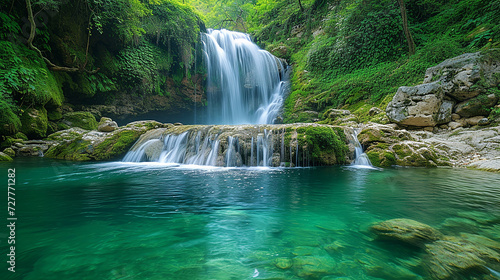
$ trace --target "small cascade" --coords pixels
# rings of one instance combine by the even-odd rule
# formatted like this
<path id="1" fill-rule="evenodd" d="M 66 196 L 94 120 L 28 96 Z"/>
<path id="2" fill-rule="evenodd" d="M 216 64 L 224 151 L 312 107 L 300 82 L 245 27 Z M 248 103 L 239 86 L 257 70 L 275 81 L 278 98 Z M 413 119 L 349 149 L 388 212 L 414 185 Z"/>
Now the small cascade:
<path id="1" fill-rule="evenodd" d="M 207 72 L 207 96 L 208 124 L 272 124 L 281 110 L 284 98 L 289 89 L 288 67 L 282 61 L 266 51 L 261 49 L 253 42 L 248 34 L 225 30 L 215 30 L 209 29 L 202 37 L 202 41 Z"/>
<path id="2" fill-rule="evenodd" d="M 366 153 L 364 153 L 363 149 L 357 137 L 357 133 L 355 129 L 352 138 L 354 139 L 355 153 L 355 159 L 352 165 L 357 166 L 363 166 L 372 167 L 372 165 Z"/>
<path id="3" fill-rule="evenodd" d="M 301 129 L 309 124 L 291 124 L 287 125 L 262 125 L 220 126 L 216 125 L 210 126 L 195 125 L 189 126 L 176 126 L 169 128 L 160 128 L 152 130 L 142 135 L 122 160 L 126 162 L 153 162 L 175 164 L 200 165 L 226 167 L 250 167 L 254 166 L 265 167 L 292 167 L 331 164 L 336 162 L 321 162 L 322 158 L 328 160 L 329 156 L 318 157 L 314 158 L 311 153 L 315 143 L 308 144 L 304 141 L 299 139 L 305 139 L 304 129 Z"/>

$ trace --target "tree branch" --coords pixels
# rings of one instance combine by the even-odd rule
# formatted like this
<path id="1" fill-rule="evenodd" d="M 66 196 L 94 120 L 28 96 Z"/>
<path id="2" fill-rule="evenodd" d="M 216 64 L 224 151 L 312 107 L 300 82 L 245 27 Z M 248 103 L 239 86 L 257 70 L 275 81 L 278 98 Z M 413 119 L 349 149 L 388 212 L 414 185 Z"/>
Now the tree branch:
<path id="1" fill-rule="evenodd" d="M 58 66 L 51 62 L 50 60 L 43 56 L 42 52 L 38 48 L 33 45 L 33 41 L 35 37 L 36 33 L 36 25 L 33 14 L 31 2 L 30 0 L 26 0 L 26 5 L 28 13 L 28 20 L 31 26 L 30 33 L 27 41 L 28 47 L 32 49 L 37 52 L 47 65 L 51 71 L 74 72 L 85 72 L 89 74 L 93 74 L 97 73 L 100 69 L 98 68 L 95 70 L 90 71 L 85 69 L 85 65 L 79 68 L 73 67 L 68 67 Z M 87 52 L 88 50 L 88 44 L 87 46 Z"/>

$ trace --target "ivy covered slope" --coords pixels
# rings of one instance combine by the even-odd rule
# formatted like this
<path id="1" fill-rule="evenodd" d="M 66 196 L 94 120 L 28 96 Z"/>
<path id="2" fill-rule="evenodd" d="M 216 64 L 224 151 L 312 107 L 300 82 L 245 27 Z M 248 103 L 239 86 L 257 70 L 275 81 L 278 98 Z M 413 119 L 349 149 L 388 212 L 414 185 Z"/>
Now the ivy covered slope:
<path id="1" fill-rule="evenodd" d="M 259 43 L 276 55 L 290 61 L 294 66 L 292 92 L 286 101 L 285 122 L 297 122 L 320 121 L 328 123 L 329 110 L 338 108 L 349 109 L 356 115 L 359 121 L 369 120 L 368 110 L 373 107 L 385 108 L 400 86 L 410 86 L 422 83 L 426 69 L 452 57 L 465 53 L 500 48 L 500 0 L 421 0 L 411 1 L 389 0 L 293 0 L 274 1 L 259 0 L 248 12 L 247 27 Z M 402 16 L 406 16 L 406 30 Z M 381 118 L 382 123 L 388 118 Z"/>
<path id="2" fill-rule="evenodd" d="M 89 111 L 99 120 L 102 115 L 116 117 L 127 114 L 134 115 L 156 110 L 174 114 L 191 109 L 195 100 L 202 105 L 202 69 L 199 35 L 205 28 L 198 14 L 189 6 L 174 0 L 83 0 L 67 1 L 51 0 L 29 1 L 11 1 L 1 0 L 0 7 L 0 134 L 3 138 L 21 132 L 31 139 L 43 138 L 56 131 L 67 128 L 63 120 L 71 117 L 70 111 Z"/>

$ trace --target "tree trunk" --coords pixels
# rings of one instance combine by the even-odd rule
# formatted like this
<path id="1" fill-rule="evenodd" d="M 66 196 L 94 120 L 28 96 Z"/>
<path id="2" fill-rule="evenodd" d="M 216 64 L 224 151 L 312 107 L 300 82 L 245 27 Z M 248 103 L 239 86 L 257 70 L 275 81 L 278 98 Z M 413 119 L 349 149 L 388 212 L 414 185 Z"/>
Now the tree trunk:
<path id="1" fill-rule="evenodd" d="M 407 12 L 404 0 L 397 0 L 400 6 L 401 16 L 402 16 L 403 28 L 404 33 L 408 44 L 409 50 L 409 54 L 411 55 L 415 54 L 415 44 L 408 26 Z"/>
<path id="2" fill-rule="evenodd" d="M 298 0 L 298 1 L 300 8 L 301 12 L 304 12 L 304 9 L 302 5 L 301 0 Z"/>

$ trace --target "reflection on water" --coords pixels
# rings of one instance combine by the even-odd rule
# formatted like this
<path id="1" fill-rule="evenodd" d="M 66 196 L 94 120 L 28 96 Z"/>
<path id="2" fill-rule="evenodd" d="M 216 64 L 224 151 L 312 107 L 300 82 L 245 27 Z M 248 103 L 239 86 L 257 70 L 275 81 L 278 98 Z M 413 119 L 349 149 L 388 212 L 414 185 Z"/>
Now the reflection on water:
<path id="1" fill-rule="evenodd" d="M 102 163 L 71 163 L 41 159 L 15 161 L 18 188 L 16 193 L 19 224 L 17 231 L 17 272 L 8 279 L 337 279 L 429 279 L 421 263 L 424 257 L 421 250 L 393 243 L 375 241 L 368 229 L 372 223 L 395 218 L 409 218 L 431 225 L 447 235 L 457 236 L 461 233 L 474 233 L 500 242 L 500 175 L 466 170 L 442 169 L 394 169 L 374 170 L 343 167 L 278 169 L 272 168 L 211 168 L 196 166 L 170 166 L 158 164 Z M 461 275 L 464 279 L 495 279 L 499 267 L 488 267 L 487 273 Z"/>

